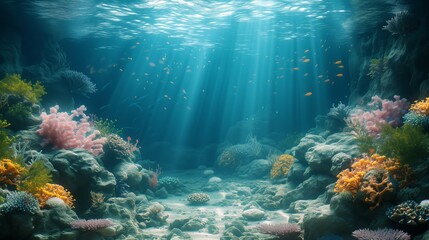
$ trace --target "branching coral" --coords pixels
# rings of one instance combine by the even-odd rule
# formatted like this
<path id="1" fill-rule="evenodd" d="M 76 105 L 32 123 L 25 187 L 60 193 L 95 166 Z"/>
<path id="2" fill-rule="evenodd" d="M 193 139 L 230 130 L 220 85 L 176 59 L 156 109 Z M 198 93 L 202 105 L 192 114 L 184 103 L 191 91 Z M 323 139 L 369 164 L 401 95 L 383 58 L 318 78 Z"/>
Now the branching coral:
<path id="1" fill-rule="evenodd" d="M 385 228 L 383 229 L 372 230 L 366 229 L 362 229 L 356 230 L 352 233 L 354 238 L 355 237 L 359 240 L 410 240 L 411 236 L 408 234 L 400 230 L 397 230 Z"/>
<path id="2" fill-rule="evenodd" d="M 334 191 L 338 193 L 345 192 L 350 192 L 355 198 L 359 191 L 364 195 L 363 199 L 370 204 L 372 209 L 378 206 L 381 202 L 383 194 L 390 190 L 390 176 L 397 181 L 403 186 L 406 182 L 410 173 L 410 170 L 408 166 L 403 166 L 395 159 L 376 154 L 364 157 L 355 161 L 352 165 L 350 169 L 345 169 L 337 175 L 338 179 L 335 186 Z M 375 175 L 366 177 L 366 174 L 374 170 L 379 171 L 382 173 L 381 177 Z"/>
<path id="3" fill-rule="evenodd" d="M 394 127 L 399 127 L 402 123 L 402 117 L 408 110 L 410 104 L 405 98 L 401 98 L 395 94 L 394 101 L 383 99 L 377 96 L 373 96 L 371 102 L 366 105 L 371 109 L 366 110 L 362 109 L 357 109 L 352 113 L 350 114 L 349 121 L 351 127 L 355 126 L 357 128 L 362 127 L 370 136 L 377 136 L 381 132 L 382 126 L 388 124 Z"/>
<path id="4" fill-rule="evenodd" d="M 40 115 L 43 120 L 37 133 L 45 138 L 45 143 L 51 144 L 56 148 L 68 149 L 79 148 L 86 149 L 96 156 L 103 152 L 103 145 L 106 139 L 96 137 L 100 134 L 98 130 L 92 130 L 88 121 L 88 117 L 84 112 L 86 108 L 84 105 L 72 111 L 70 115 L 66 112 L 58 112 L 59 107 L 57 106 L 50 108 L 50 113 L 48 114 L 44 112 Z M 80 118 L 79 122 L 72 119 L 76 118 Z"/>
<path id="5" fill-rule="evenodd" d="M 34 194 L 34 196 L 38 199 L 41 209 L 45 206 L 47 200 L 53 197 L 56 197 L 62 199 L 68 206 L 73 207 L 74 199 L 70 192 L 60 185 L 56 184 L 47 183 L 46 185 L 38 189 L 37 190 Z"/>
<path id="6" fill-rule="evenodd" d="M 273 179 L 282 177 L 286 177 L 290 170 L 294 162 L 294 157 L 288 154 L 282 154 L 276 159 L 271 169 L 270 174 L 271 178 Z"/>

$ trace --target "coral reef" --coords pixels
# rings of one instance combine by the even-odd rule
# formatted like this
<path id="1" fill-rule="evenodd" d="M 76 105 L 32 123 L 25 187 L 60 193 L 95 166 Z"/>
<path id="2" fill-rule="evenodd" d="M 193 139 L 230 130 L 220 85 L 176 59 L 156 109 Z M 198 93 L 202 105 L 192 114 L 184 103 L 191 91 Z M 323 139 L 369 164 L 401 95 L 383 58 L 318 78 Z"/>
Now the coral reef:
<path id="1" fill-rule="evenodd" d="M 383 229 L 371 230 L 367 229 L 363 229 L 355 230 L 353 233 L 353 237 L 357 238 L 359 240 L 410 240 L 412 237 L 408 234 L 400 230 L 397 230 L 385 228 Z"/>
<path id="2" fill-rule="evenodd" d="M 37 190 L 34 194 L 34 195 L 38 200 L 41 208 L 43 208 L 48 200 L 55 197 L 58 198 L 62 199 L 68 206 L 73 207 L 74 203 L 74 201 L 73 197 L 70 192 L 60 185 L 56 184 L 47 183 L 46 185 L 38 189 Z"/>
<path id="3" fill-rule="evenodd" d="M 262 224 L 256 227 L 257 230 L 261 233 L 268 234 L 274 236 L 275 236 L 280 239 L 296 240 L 300 240 L 301 229 L 299 225 L 295 224 L 287 223 L 278 223 L 276 224 Z"/>
<path id="4" fill-rule="evenodd" d="M 58 106 L 51 107 L 49 115 L 44 112 L 40 115 L 43 120 L 37 133 L 43 137 L 44 137 L 45 144 L 52 144 L 55 148 L 66 149 L 83 148 L 89 151 L 94 155 L 98 155 L 103 152 L 103 144 L 106 139 L 104 138 L 96 138 L 100 131 L 94 130 L 93 132 L 87 119 L 89 118 L 84 112 L 87 108 L 83 105 L 72 112 L 70 115 L 66 112 L 58 112 L 59 108 Z M 79 122 L 72 119 L 81 117 Z"/>
<path id="5" fill-rule="evenodd" d="M 399 127 L 402 123 L 402 116 L 408 111 L 410 104 L 405 98 L 401 98 L 395 94 L 394 101 L 383 99 L 377 96 L 373 96 L 371 102 L 367 104 L 368 107 L 373 109 L 366 110 L 360 109 L 355 109 L 350 115 L 349 120 L 354 128 L 363 128 L 369 135 L 376 136 L 381 132 L 382 126 L 388 124 L 394 127 Z"/>
<path id="6" fill-rule="evenodd" d="M 18 179 L 22 173 L 23 171 L 24 173 L 25 168 L 9 159 L 2 159 L 0 162 L 0 183 L 2 183 L 10 185 L 16 185 Z"/>
<path id="7" fill-rule="evenodd" d="M 388 209 L 385 214 L 392 220 L 400 224 L 410 225 L 425 224 L 429 221 L 429 207 L 427 206 L 417 204 L 415 201 L 409 200 L 393 207 Z"/>
<path id="8" fill-rule="evenodd" d="M 210 199 L 209 195 L 205 193 L 193 193 L 187 196 L 187 201 L 192 205 L 202 205 L 207 203 Z"/>
<path id="9" fill-rule="evenodd" d="M 7 194 L 5 203 L 3 203 L 0 207 L 0 212 L 7 213 L 23 212 L 27 213 L 34 214 L 40 210 L 39 207 L 39 203 L 35 197 L 31 194 L 24 192 L 16 191 L 14 191 Z"/>
<path id="10" fill-rule="evenodd" d="M 294 157 L 288 154 L 283 154 L 279 156 L 274 162 L 270 172 L 270 176 L 272 179 L 286 177 L 290 170 L 294 162 Z"/>

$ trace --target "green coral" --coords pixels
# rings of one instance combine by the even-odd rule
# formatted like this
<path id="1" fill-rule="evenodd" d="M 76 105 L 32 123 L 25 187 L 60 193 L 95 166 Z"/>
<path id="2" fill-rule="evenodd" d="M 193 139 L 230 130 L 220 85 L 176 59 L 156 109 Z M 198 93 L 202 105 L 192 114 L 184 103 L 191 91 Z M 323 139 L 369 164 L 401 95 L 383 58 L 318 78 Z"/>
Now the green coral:
<path id="1" fill-rule="evenodd" d="M 23 172 L 17 185 L 17 189 L 21 191 L 23 191 L 31 193 L 36 193 L 39 188 L 43 187 L 48 183 L 52 182 L 52 176 L 49 171 L 47 167 L 44 164 L 43 160 L 38 160 L 34 162 L 33 162 L 30 167 Z"/>
<path id="2" fill-rule="evenodd" d="M 402 163 L 407 164 L 412 164 L 424 159 L 425 157 L 429 156 L 429 135 L 424 133 L 422 127 L 418 126 L 414 126 L 410 124 L 406 124 L 399 128 L 394 128 L 389 125 L 385 125 L 382 129 L 381 135 L 380 136 L 379 149 L 378 149 L 380 153 L 389 157 L 396 158 Z"/>
<path id="3" fill-rule="evenodd" d="M 28 101 L 34 104 L 40 102 L 42 96 L 46 94 L 45 90 L 43 86 L 39 81 L 34 84 L 22 80 L 20 74 L 11 74 L 13 75 L 8 75 L 0 81 L 0 95 L 14 95 L 23 98 Z"/>

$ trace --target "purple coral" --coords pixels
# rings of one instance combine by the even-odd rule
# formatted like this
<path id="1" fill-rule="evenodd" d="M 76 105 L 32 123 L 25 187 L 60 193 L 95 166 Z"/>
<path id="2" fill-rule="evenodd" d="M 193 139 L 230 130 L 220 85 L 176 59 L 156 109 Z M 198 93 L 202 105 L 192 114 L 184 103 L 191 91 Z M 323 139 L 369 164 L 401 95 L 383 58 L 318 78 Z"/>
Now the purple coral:
<path id="1" fill-rule="evenodd" d="M 280 239 L 296 240 L 300 239 L 301 230 L 300 226 L 296 224 L 286 223 L 280 223 L 276 224 L 262 224 L 256 227 L 257 230 L 261 233 L 272 235 L 277 237 Z"/>
<path id="2" fill-rule="evenodd" d="M 69 224 L 73 229 L 77 229 L 85 231 L 93 230 L 97 230 L 109 227 L 114 225 L 115 224 L 111 221 L 107 219 L 91 219 L 87 220 L 78 220 L 70 222 Z"/>
<path id="3" fill-rule="evenodd" d="M 52 144 L 55 148 L 68 149 L 81 148 L 86 149 L 96 156 L 103 152 L 103 145 L 106 140 L 105 138 L 95 138 L 101 133 L 95 129 L 93 132 L 87 119 L 90 118 L 83 112 L 87 109 L 83 105 L 73 111 L 70 115 L 66 112 L 58 112 L 59 108 L 58 105 L 50 108 L 50 113 L 48 114 L 44 112 L 41 114 L 42 122 L 37 133 L 43 137 L 44 137 L 44 144 Z M 76 118 L 80 118 L 79 122 L 72 119 Z"/>
<path id="4" fill-rule="evenodd" d="M 372 230 L 366 229 L 362 229 L 356 230 L 352 233 L 353 237 L 357 238 L 359 240 L 408 240 L 412 239 L 410 235 L 400 230 L 397 230 L 385 228 L 383 229 Z"/>

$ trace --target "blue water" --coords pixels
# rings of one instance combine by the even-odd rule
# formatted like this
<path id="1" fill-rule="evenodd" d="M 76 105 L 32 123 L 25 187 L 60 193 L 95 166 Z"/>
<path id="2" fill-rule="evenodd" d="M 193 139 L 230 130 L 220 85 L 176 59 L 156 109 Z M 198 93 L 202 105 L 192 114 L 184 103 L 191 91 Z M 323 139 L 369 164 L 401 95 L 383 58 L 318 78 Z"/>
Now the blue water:
<path id="1" fill-rule="evenodd" d="M 327 113 L 332 104 L 348 101 L 349 84 L 348 59 L 353 44 L 351 36 L 350 17 L 353 9 L 343 1 L 267 1 L 263 0 L 239 1 L 53 1 L 35 0 L 31 1 L 3 1 L 3 19 L 14 18 L 19 20 L 9 22 L 7 27 L 19 29 L 23 37 L 23 49 L 27 66 L 39 63 L 43 57 L 43 50 L 39 46 L 45 44 L 48 38 L 58 43 L 65 53 L 71 69 L 86 74 L 96 84 L 98 91 L 88 98 L 77 96 L 73 99 L 74 108 L 84 103 L 91 113 L 103 118 L 116 119 L 119 126 L 124 129 L 124 137 L 129 136 L 140 141 L 144 153 L 144 146 L 164 142 L 177 146 L 196 148 L 223 142 L 239 143 L 251 136 L 281 141 L 287 133 L 305 132 L 314 125 L 315 115 Z M 152 158 L 149 151 L 147 157 Z"/>

